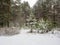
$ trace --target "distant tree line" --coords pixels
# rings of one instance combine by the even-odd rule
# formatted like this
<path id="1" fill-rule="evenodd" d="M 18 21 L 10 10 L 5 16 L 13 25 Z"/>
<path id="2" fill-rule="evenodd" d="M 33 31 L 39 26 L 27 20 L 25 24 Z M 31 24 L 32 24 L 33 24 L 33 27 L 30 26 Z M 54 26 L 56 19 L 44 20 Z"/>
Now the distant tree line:
<path id="1" fill-rule="evenodd" d="M 40 29 L 45 30 L 46 30 L 46 32 L 50 31 L 51 29 L 56 27 L 60 27 L 60 19 L 59 21 L 60 17 L 60 0 L 38 0 L 34 6 L 33 7 L 33 8 L 30 7 L 28 3 L 29 2 L 25 2 L 21 3 L 21 0 L 14 0 L 16 1 L 12 0 L 0 0 L 0 27 L 7 27 L 5 26 L 9 27 L 13 26 L 17 27 L 15 26 L 20 27 L 18 26 L 22 27 L 26 27 L 31 28 L 31 33 L 33 29 L 35 29 L 42 30 Z M 39 32 L 39 31 L 38 30 L 38 32 Z"/>

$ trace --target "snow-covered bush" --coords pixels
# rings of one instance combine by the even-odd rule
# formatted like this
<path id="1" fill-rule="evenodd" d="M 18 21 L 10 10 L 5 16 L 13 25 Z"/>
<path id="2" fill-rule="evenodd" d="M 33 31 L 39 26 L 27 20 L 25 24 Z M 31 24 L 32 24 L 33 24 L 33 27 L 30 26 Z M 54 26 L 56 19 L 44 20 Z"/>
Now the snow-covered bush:
<path id="1" fill-rule="evenodd" d="M 0 28 L 0 35 L 14 35 L 19 33 L 20 32 L 20 28 L 18 27 L 8 27 L 10 28 L 6 27 L 2 27 L 4 28 Z"/>
<path id="2" fill-rule="evenodd" d="M 53 27 L 53 26 L 52 22 L 48 20 L 44 21 L 42 18 L 41 21 L 40 19 L 38 23 L 37 21 L 36 27 L 38 30 L 38 32 L 42 30 L 42 33 L 46 32 L 51 31 L 51 30 Z"/>

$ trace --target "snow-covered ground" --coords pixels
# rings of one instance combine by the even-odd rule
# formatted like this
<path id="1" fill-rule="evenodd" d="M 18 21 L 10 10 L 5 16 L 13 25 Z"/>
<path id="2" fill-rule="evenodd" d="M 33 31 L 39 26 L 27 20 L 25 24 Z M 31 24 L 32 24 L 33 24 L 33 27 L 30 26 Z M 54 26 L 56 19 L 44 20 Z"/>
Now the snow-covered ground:
<path id="1" fill-rule="evenodd" d="M 53 34 L 39 34 L 29 33 L 25 33 L 29 31 L 27 30 L 28 31 L 21 30 L 20 34 L 19 34 L 12 36 L 0 36 L 0 45 L 60 45 L 60 38 Z"/>

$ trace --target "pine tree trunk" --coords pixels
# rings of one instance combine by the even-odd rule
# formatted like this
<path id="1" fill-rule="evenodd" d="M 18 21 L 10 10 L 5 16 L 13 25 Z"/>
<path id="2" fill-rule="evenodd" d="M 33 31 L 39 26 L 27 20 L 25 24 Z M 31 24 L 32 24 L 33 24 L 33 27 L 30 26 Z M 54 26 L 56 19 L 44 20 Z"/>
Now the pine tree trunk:
<path id="1" fill-rule="evenodd" d="M 2 15 L 0 18 L 1 18 L 0 21 L 0 23 L 3 23 L 3 26 L 7 26 L 5 25 L 9 26 L 10 16 L 11 16 L 10 13 L 10 0 L 0 0 L 0 15 Z M 3 21 L 2 22 L 2 20 L 3 20 Z M 6 23 L 7 23 L 7 24 L 6 25 Z"/>

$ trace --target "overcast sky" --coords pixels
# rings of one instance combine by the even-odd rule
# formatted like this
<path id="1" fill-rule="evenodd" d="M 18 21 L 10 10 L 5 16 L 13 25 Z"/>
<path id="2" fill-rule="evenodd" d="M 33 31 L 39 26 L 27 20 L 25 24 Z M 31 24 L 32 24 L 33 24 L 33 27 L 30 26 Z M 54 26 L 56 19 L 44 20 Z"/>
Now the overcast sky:
<path id="1" fill-rule="evenodd" d="M 35 4 L 37 0 L 21 0 L 21 2 L 25 1 L 29 1 L 28 2 L 31 7 Z"/>

